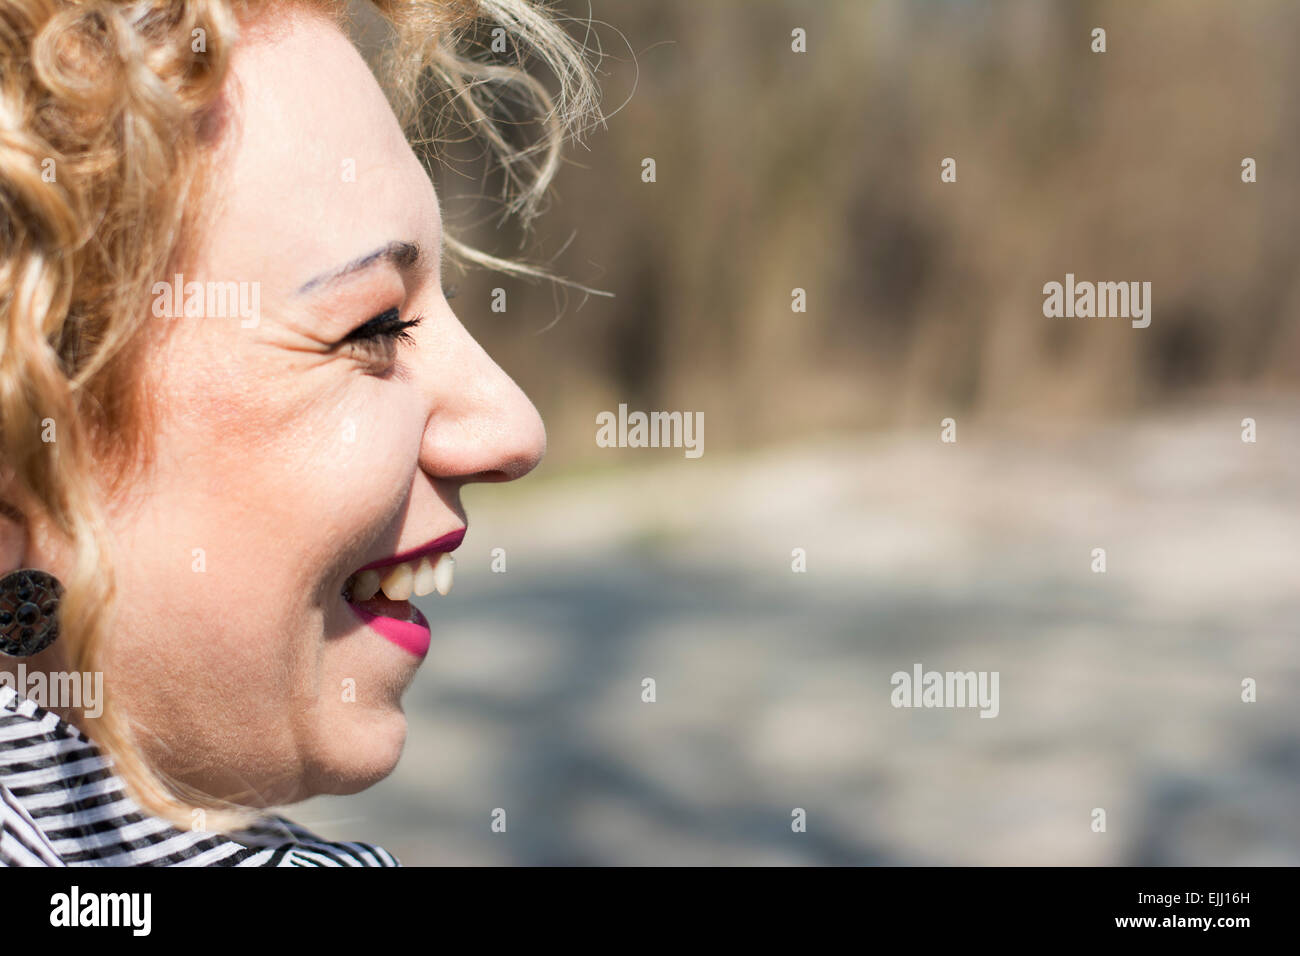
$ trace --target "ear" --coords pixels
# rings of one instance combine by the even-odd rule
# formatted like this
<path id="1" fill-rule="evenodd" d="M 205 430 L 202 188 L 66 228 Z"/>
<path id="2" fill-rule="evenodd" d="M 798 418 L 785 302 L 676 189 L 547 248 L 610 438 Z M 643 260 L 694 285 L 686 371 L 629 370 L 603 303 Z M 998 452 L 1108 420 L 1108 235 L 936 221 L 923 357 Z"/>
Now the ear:
<path id="1" fill-rule="evenodd" d="M 28 543 L 28 525 L 23 513 L 5 499 L 0 498 L 0 576 L 26 566 Z"/>

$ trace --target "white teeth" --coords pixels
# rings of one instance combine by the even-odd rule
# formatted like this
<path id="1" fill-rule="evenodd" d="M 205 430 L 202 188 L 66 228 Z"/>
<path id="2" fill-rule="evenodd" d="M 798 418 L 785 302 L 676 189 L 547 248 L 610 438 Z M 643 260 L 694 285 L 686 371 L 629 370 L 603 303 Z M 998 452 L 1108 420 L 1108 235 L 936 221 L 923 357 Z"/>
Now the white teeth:
<path id="1" fill-rule="evenodd" d="M 418 561 L 406 562 L 386 568 L 358 571 L 348 582 L 345 595 L 349 601 L 356 603 L 371 599 L 381 591 L 389 600 L 400 601 L 408 600 L 413 596 L 425 596 L 435 591 L 444 596 L 452 589 L 454 570 L 454 560 L 450 553 L 441 553 L 432 562 L 429 556 L 421 557 Z"/>
<path id="2" fill-rule="evenodd" d="M 433 580 L 434 586 L 440 595 L 446 596 L 452 588 L 454 572 L 454 559 L 450 553 L 444 552 L 438 558 L 432 569 Z"/>
<path id="3" fill-rule="evenodd" d="M 413 572 L 410 563 L 402 563 L 392 567 L 381 581 L 381 588 L 389 599 L 396 601 L 408 600 L 412 594 Z"/>
<path id="4" fill-rule="evenodd" d="M 424 596 L 433 592 L 437 587 L 437 576 L 429 559 L 427 556 L 421 558 L 415 570 L 413 578 L 413 593 L 417 596 Z"/>
<path id="5" fill-rule="evenodd" d="M 355 602 L 368 600 L 376 594 L 380 587 L 380 576 L 378 571 L 372 569 L 359 572 L 355 577 L 350 594 L 351 600 Z"/>

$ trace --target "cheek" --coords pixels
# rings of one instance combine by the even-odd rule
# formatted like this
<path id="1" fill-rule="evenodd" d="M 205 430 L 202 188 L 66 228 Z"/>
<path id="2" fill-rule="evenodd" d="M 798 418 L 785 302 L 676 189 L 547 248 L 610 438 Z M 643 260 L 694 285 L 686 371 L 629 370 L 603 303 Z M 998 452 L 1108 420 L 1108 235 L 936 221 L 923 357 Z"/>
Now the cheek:
<path id="1" fill-rule="evenodd" d="M 191 376 L 172 376 L 173 405 L 164 409 L 153 443 L 156 465 L 144 484 L 131 489 L 114 522 L 124 647 L 151 660 L 165 687 L 196 687 L 220 673 L 224 694 L 243 687 L 244 705 L 265 709 L 294 695 L 316 693 L 325 654 L 343 654 L 345 642 L 321 645 L 343 621 L 335 599 L 344 578 L 369 556 L 393 542 L 417 468 L 422 419 L 409 390 L 398 383 L 363 377 L 354 369 L 259 370 L 255 377 L 228 364 L 223 368 L 200 368 Z M 356 671 L 360 662 L 339 664 Z"/>
<path id="2" fill-rule="evenodd" d="M 344 580 L 359 564 L 393 549 L 416 476 L 427 407 L 415 389 L 398 380 L 367 377 L 356 366 L 231 340 L 222 348 L 179 336 L 159 372 L 157 431 L 152 437 L 154 468 L 141 484 L 129 490 L 112 520 L 120 600 L 111 664 L 131 708 L 159 732 L 221 763 L 234 754 L 262 754 L 273 764 L 306 754 L 333 755 L 340 734 L 359 734 L 359 749 L 329 759 L 340 766 L 396 759 L 363 746 L 365 738 L 390 740 L 399 752 L 405 726 L 395 705 L 414 671 L 404 651 L 363 632 L 338 595 Z"/>
<path id="3" fill-rule="evenodd" d="M 330 573 L 344 578 L 367 560 L 395 550 L 404 512 L 419 469 L 419 450 L 424 421 L 402 386 L 370 379 L 361 383 L 327 415 L 319 418 L 313 435 L 296 457 L 311 464 L 300 477 L 294 493 L 293 515 L 285 519 L 304 524 L 304 533 L 322 540 L 332 560 Z"/>
<path id="4" fill-rule="evenodd" d="M 166 538 L 201 538 L 219 552 L 207 571 L 250 592 L 279 594 L 281 602 L 318 597 L 326 578 L 353 571 L 358 552 L 371 549 L 399 514 L 417 471 L 422 419 L 414 391 L 400 383 L 364 375 L 354 364 L 262 345 L 251 346 L 239 339 L 217 365 L 203 365 L 194 354 L 167 372 L 168 426 L 156 442 L 163 464 L 153 481 L 158 498 L 147 506 L 165 511 Z M 194 374 L 176 373 L 188 365 Z"/>

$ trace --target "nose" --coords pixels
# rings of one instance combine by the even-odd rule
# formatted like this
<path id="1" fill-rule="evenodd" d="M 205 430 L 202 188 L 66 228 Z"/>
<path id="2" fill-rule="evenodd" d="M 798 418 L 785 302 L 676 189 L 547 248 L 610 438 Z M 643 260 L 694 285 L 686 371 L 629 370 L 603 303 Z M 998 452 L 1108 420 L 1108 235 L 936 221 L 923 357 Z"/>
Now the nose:
<path id="1" fill-rule="evenodd" d="M 526 395 L 459 323 L 453 319 L 455 343 L 439 350 L 442 358 L 430 379 L 431 410 L 421 445 L 421 468 L 432 478 L 470 483 L 512 481 L 535 469 L 546 451 L 546 432 L 540 415 Z"/>

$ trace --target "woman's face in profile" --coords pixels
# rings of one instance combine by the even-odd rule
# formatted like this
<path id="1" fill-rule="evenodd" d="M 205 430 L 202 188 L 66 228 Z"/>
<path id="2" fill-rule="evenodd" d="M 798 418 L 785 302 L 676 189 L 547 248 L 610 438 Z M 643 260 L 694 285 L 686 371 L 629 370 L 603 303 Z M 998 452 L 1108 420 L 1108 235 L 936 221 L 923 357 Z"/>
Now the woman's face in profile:
<path id="1" fill-rule="evenodd" d="M 436 194 L 368 67 L 347 38 L 325 19 L 272 16 L 271 30 L 247 33 L 234 54 L 225 119 L 182 282 L 238 284 L 255 316 L 229 303 L 222 315 L 159 317 L 142 373 L 152 417 L 146 417 L 152 460 L 111 509 L 120 614 L 108 652 L 106 689 L 148 733 L 140 741 L 165 771 L 189 784 L 245 802 L 284 803 L 316 793 L 353 793 L 388 775 L 398 759 L 407 729 L 399 701 L 427 649 L 427 632 L 382 591 L 360 608 L 343 594 L 362 567 L 388 562 L 379 572 L 400 595 L 405 571 L 394 574 L 391 560 L 465 528 L 459 490 L 465 482 L 515 479 L 534 467 L 545 450 L 544 426 L 532 404 L 459 325 L 440 283 L 442 226 Z"/>

